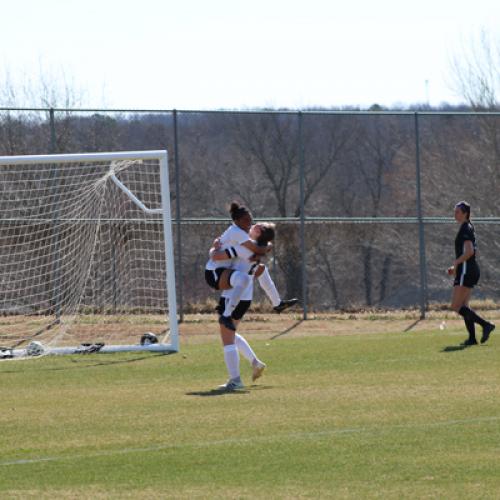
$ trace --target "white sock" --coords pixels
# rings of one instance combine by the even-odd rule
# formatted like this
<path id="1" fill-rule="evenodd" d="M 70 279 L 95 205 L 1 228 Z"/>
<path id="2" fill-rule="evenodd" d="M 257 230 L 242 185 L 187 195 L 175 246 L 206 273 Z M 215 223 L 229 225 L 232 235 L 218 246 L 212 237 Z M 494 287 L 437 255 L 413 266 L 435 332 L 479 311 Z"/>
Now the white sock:
<path id="1" fill-rule="evenodd" d="M 269 298 L 273 306 L 275 307 L 279 305 L 281 301 L 281 299 L 274 282 L 273 281 L 266 265 L 264 272 L 258 278 L 259 283 L 262 288 L 265 292 Z"/>
<path id="2" fill-rule="evenodd" d="M 242 295 L 244 291 L 250 283 L 251 277 L 248 275 L 241 272 L 236 271 L 231 274 L 230 280 L 230 284 L 232 288 L 230 295 L 225 301 L 225 308 L 223 316 L 230 317 L 232 313 L 240 301 Z"/>
<path id="3" fill-rule="evenodd" d="M 238 350 L 235 344 L 234 344 L 224 346 L 224 358 L 227 368 L 228 373 L 231 380 L 240 377 L 239 358 Z"/>
<path id="4" fill-rule="evenodd" d="M 235 335 L 235 344 L 240 352 L 252 365 L 254 361 L 259 361 L 253 350 L 244 337 L 237 333 Z"/>

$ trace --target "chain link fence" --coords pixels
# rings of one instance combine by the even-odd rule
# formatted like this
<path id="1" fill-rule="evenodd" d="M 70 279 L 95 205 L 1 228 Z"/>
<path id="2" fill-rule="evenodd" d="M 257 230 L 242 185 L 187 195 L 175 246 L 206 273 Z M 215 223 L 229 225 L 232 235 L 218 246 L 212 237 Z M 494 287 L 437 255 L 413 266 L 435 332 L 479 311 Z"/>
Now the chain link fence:
<path id="1" fill-rule="evenodd" d="M 230 223 L 226 207 L 231 200 L 239 199 L 252 209 L 255 219 L 277 221 L 277 239 L 269 265 L 282 295 L 300 297 L 305 319 L 310 311 L 364 308 L 419 308 L 423 317 L 430 303 L 449 301 L 451 282 L 444 272 L 454 259 L 454 238 L 457 228 L 452 217 L 454 204 L 463 198 L 470 202 L 478 236 L 482 278 L 475 297 L 498 301 L 500 240 L 497 236 L 499 220 L 497 208 L 500 183 L 500 113 L 440 112 L 334 112 L 123 110 L 30 109 L 0 108 L 0 155 L 8 155 L 164 149 L 169 150 L 179 315 L 205 304 L 212 295 L 203 280 L 203 270 L 211 242 Z M 256 291 L 256 301 L 265 301 L 261 292 Z"/>

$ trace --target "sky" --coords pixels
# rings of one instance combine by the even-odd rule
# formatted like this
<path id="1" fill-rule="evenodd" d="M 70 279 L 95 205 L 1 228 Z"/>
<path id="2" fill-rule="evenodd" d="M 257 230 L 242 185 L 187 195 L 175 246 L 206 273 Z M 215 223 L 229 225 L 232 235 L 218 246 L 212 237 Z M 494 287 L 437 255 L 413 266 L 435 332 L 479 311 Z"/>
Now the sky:
<path id="1" fill-rule="evenodd" d="M 496 36 L 500 34 L 500 0 L 349 0 L 49 0 L 0 0 L 2 27 L 0 31 L 0 82 L 9 82 L 17 105 L 25 105 L 20 89 L 44 82 L 60 93 L 69 87 L 72 97 L 68 103 L 84 106 L 129 109 L 250 109 L 265 107 L 301 109 L 313 107 L 337 108 L 351 106 L 366 108 L 374 104 L 391 107 L 404 107 L 418 103 L 438 105 L 444 102 L 456 105 L 464 101 L 452 84 L 451 63 L 483 30 Z"/>

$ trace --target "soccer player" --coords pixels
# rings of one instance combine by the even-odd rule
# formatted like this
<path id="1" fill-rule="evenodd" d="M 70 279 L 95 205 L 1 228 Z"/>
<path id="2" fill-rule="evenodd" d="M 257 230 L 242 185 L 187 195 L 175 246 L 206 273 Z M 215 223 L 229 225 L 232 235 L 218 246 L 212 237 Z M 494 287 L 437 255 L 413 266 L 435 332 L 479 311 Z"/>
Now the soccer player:
<path id="1" fill-rule="evenodd" d="M 264 255 L 272 249 L 272 245 L 260 246 L 250 239 L 248 233 L 252 224 L 252 216 L 248 208 L 236 202 L 231 202 L 230 213 L 233 223 L 214 243 L 211 252 L 222 247 L 226 249 L 227 259 L 215 262 L 210 258 L 205 269 L 205 278 L 209 286 L 217 290 L 226 290 L 230 288 L 234 290 L 219 318 L 220 322 L 228 328 L 233 329 L 231 315 L 239 301 L 242 293 L 248 282 L 248 277 L 230 269 L 232 266 L 231 259 L 236 257 L 235 246 L 240 245 L 257 255 Z M 279 313 L 298 303 L 298 299 L 294 298 L 287 300 L 282 300 L 266 266 L 261 272 L 258 278 L 260 285 L 272 302 L 274 310 Z"/>
<path id="2" fill-rule="evenodd" d="M 252 380 L 254 381 L 261 376 L 266 366 L 257 356 L 244 337 L 236 332 L 237 326 L 250 306 L 253 295 L 253 278 L 260 276 L 266 267 L 262 264 L 255 261 L 253 253 L 242 245 L 235 247 L 237 255 L 233 260 L 233 269 L 251 277 L 250 281 L 244 291 L 239 296 L 239 301 L 232 313 L 232 318 L 235 325 L 235 330 L 228 328 L 221 321 L 220 326 L 221 337 L 224 347 L 224 357 L 230 380 L 218 388 L 229 391 L 245 388 L 241 380 L 239 362 L 239 351 L 243 354 L 252 366 Z M 264 246 L 274 239 L 275 232 L 273 224 L 265 223 L 252 226 L 249 235 L 259 246 Z M 224 311 L 228 302 L 232 301 L 235 289 L 223 290 L 219 303 L 218 312 Z M 224 248 L 217 250 L 212 249 L 212 259 L 217 262 L 226 258 L 226 250 Z"/>
<path id="3" fill-rule="evenodd" d="M 456 312 L 463 317 L 469 335 L 468 339 L 463 342 L 462 345 L 469 346 L 477 344 L 475 333 L 475 323 L 479 324 L 482 328 L 482 332 L 481 343 L 485 343 L 494 329 L 495 325 L 483 319 L 469 307 L 469 301 L 471 296 L 472 288 L 479 282 L 480 272 L 476 259 L 476 240 L 474 227 L 470 220 L 470 206 L 466 201 L 461 201 L 455 205 L 454 213 L 455 219 L 460 225 L 455 241 L 455 260 L 452 266 L 448 267 L 448 275 L 455 275 L 451 307 Z"/>

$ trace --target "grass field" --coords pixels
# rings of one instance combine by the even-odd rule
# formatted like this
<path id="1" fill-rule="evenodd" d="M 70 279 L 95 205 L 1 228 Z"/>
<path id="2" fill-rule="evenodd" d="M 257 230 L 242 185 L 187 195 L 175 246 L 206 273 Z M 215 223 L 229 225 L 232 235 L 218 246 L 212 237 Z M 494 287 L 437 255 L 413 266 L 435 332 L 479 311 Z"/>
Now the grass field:
<path id="1" fill-rule="evenodd" d="M 241 393 L 215 395 L 211 390 L 227 378 L 214 321 L 192 316 L 183 326 L 182 353 L 170 356 L 127 354 L 48 357 L 26 361 L 4 361 L 0 363 L 0 498 L 435 498 L 500 498 L 500 339 L 493 334 L 487 345 L 461 349 L 455 347 L 466 337 L 461 322 L 448 320 L 444 330 L 438 329 L 442 317 L 420 322 L 402 315 L 391 317 L 334 317 L 302 322 L 295 316 L 251 317 L 242 330 L 269 368 L 255 386 L 250 385 L 250 369 L 242 358 L 242 374 L 249 387 Z"/>

